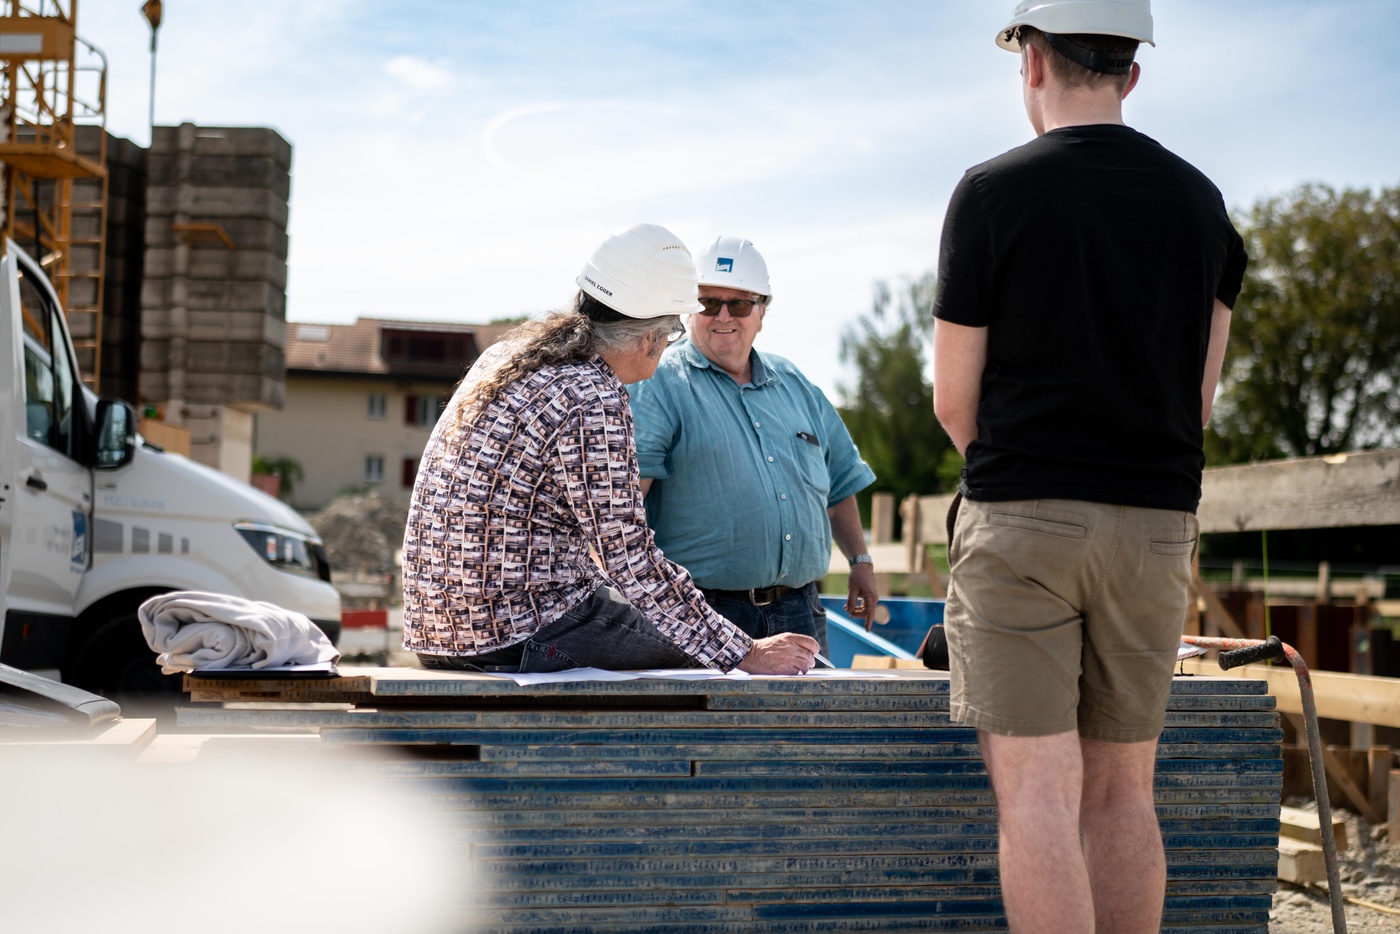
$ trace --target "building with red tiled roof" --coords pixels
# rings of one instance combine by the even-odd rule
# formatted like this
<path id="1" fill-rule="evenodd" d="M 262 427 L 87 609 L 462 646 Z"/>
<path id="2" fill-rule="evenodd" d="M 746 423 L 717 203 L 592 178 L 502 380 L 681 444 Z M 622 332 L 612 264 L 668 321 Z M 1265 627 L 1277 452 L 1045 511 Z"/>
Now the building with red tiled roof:
<path id="1" fill-rule="evenodd" d="M 257 414 L 253 453 L 267 460 L 289 459 L 299 463 L 303 473 L 289 500 L 299 510 L 318 510 L 342 491 L 374 487 L 391 496 L 409 494 L 420 457 L 439 414 L 460 378 L 485 348 L 499 339 L 513 324 L 463 324 L 370 318 L 360 318 L 350 325 L 289 323 L 285 351 L 287 383 L 283 410 Z"/>

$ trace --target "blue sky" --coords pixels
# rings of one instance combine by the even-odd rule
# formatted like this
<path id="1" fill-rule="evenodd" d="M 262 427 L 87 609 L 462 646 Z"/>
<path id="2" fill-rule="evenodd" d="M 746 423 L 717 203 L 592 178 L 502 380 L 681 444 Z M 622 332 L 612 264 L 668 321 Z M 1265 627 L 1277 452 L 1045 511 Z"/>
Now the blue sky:
<path id="1" fill-rule="evenodd" d="M 559 307 L 568 301 L 582 261 L 608 232 L 641 221 L 665 224 L 696 249 L 719 233 L 749 236 L 768 259 L 776 297 L 757 346 L 789 356 L 832 395 L 849 377 L 837 360 L 841 329 L 869 308 L 872 282 L 914 276 L 934 267 L 946 198 L 964 169 L 1031 138 L 1020 100 L 1017 57 L 994 46 L 993 36 L 1009 16 L 1012 0 L 904 0 L 513 2 L 373 0 L 168 0 L 159 40 L 156 122 L 273 126 L 294 145 L 288 319 L 297 322 L 349 322 L 359 315 L 474 321 Z M 1139 53 L 1145 76 L 1126 104 L 1126 120 L 1194 163 L 1214 179 L 1233 209 L 1312 180 L 1340 187 L 1400 185 L 1400 61 L 1392 47 L 1400 26 L 1396 0 L 1160 0 L 1155 5 L 1157 46 Z M 147 141 L 149 31 L 136 0 L 82 0 L 79 31 L 109 57 L 109 129 L 142 143 Z"/>

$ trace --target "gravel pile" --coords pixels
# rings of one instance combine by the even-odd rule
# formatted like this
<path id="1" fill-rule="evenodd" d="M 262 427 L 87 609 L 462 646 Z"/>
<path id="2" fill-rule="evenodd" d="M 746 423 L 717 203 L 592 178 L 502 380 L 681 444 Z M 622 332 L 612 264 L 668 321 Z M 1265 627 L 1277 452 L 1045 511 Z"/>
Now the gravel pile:
<path id="1" fill-rule="evenodd" d="M 1338 854 L 1343 895 L 1400 911 L 1400 847 L 1389 841 L 1386 826 L 1369 824 L 1353 812 L 1334 808 L 1334 816 L 1345 822 L 1348 848 Z M 1331 934 L 1333 930 L 1330 903 L 1324 888 L 1299 886 L 1280 881 L 1270 915 L 1269 934 Z M 1389 914 L 1349 902 L 1344 909 L 1350 934 L 1397 934 L 1400 930 L 1400 914 Z M 1315 803 L 1309 800 L 1286 801 L 1290 806 L 1316 811 Z"/>
<path id="2" fill-rule="evenodd" d="M 394 572 L 394 555 L 401 546 L 408 512 L 408 499 L 386 496 L 376 491 L 339 496 L 309 520 L 322 539 L 331 565 L 338 578 L 343 575 L 360 579 L 391 576 Z"/>

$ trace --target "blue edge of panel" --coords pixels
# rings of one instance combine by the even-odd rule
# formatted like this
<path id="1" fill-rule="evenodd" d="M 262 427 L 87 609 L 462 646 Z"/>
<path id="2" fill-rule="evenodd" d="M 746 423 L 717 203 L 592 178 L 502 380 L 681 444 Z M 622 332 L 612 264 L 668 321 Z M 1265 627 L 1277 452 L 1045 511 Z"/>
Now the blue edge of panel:
<path id="1" fill-rule="evenodd" d="M 889 611 L 888 622 L 874 624 L 871 632 L 866 632 L 863 623 L 855 623 L 844 613 L 845 595 L 823 595 L 819 598 L 827 612 L 829 658 L 839 668 L 849 668 L 856 654 L 890 656 L 903 659 L 914 659 L 930 626 L 943 624 L 944 601 L 937 599 L 903 598 L 882 598 L 879 604 Z"/>

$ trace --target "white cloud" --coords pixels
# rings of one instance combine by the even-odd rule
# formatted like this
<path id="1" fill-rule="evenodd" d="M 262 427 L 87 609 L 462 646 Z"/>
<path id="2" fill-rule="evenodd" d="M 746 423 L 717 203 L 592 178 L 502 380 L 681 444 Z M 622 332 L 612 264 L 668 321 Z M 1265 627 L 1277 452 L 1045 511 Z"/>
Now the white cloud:
<path id="1" fill-rule="evenodd" d="M 384 73 L 413 91 L 437 91 L 446 88 L 453 80 L 453 73 L 445 68 L 412 55 L 401 55 L 390 59 L 384 66 Z"/>

